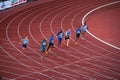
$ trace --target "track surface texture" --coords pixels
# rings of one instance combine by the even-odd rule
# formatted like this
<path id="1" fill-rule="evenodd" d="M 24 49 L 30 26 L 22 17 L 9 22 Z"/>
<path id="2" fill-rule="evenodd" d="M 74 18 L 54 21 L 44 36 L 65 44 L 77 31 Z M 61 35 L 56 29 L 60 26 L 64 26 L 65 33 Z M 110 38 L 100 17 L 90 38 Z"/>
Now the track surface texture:
<path id="1" fill-rule="evenodd" d="M 100 6 L 110 3 L 118 1 L 119 0 L 56 0 L 40 4 L 40 0 L 38 0 L 9 9 L 5 11 L 0 12 L 0 76 L 2 76 L 3 80 L 120 80 L 120 38 L 120 2 L 103 7 L 94 11 L 87 16 L 84 21 L 86 22 L 89 28 L 87 34 L 86 32 L 83 39 L 80 38 L 77 45 L 74 44 L 75 38 L 75 31 L 77 27 L 82 25 L 82 20 L 85 15 L 90 11 Z M 55 46 L 46 56 L 45 53 L 41 60 L 40 54 L 41 56 L 40 47 L 40 42 L 44 39 L 49 40 L 49 37 L 53 34 L 55 37 Z M 58 48 L 57 43 L 58 43 L 57 39 L 57 35 L 58 31 L 63 30 L 64 32 L 71 27 L 72 35 L 70 41 L 70 45 L 66 47 L 66 41 L 63 40 L 62 44 Z M 26 36 L 28 36 L 30 42 L 26 50 L 22 51 L 22 44 L 18 43 Z M 111 45 L 116 47 L 112 47 L 104 43 L 90 35 L 89 32 L 98 38 Z"/>

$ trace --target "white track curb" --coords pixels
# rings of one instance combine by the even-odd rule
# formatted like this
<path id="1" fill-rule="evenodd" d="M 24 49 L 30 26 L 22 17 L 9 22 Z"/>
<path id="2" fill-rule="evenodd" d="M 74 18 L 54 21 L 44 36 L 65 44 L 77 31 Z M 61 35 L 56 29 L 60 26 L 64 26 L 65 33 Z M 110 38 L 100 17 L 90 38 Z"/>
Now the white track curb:
<path id="1" fill-rule="evenodd" d="M 90 11 L 83 16 L 82 21 L 82 25 L 84 25 L 85 20 L 88 15 L 97 10 L 104 7 L 114 4 L 119 3 L 120 1 L 116 1 L 116 2 L 109 3 L 98 7 Z M 120 50 L 120 48 L 113 45 L 107 42 L 106 42 L 95 36 L 91 33 L 88 31 L 87 30 L 88 34 L 89 34 L 96 39 L 107 45 L 119 50 Z"/>

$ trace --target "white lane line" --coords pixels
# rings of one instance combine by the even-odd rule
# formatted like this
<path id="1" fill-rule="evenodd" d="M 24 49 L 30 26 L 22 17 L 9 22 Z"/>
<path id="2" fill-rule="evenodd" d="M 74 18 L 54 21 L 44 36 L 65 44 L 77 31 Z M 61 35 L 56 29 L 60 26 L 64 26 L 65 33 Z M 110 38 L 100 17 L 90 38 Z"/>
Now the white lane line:
<path id="1" fill-rule="evenodd" d="M 63 68 L 71 71 L 70 69 L 67 68 Z M 44 37 L 46 38 L 45 35 L 42 33 Z M 60 50 L 65 52 L 64 50 L 60 49 Z M 40 32 L 42 32 L 42 30 L 40 29 L 41 30 Z M 56 34 L 52 31 L 53 32 L 53 34 Z M 41 23 L 40 26 L 41 26 Z M 49 14 L 50 15 L 50 14 Z M 54 19 L 54 18 L 53 19 Z M 52 21 L 51 21 L 52 22 Z M 52 25 L 51 25 L 52 26 Z M 41 28 L 41 27 L 40 27 Z M 52 28 L 52 27 L 51 27 Z M 52 30 L 52 29 L 51 29 Z M 74 57 L 75 57 L 75 56 Z M 75 72 L 75 71 L 74 72 Z"/>
<path id="2" fill-rule="evenodd" d="M 13 61 L 4 60 L 0 60 L 1 61 L 5 63 L 17 65 L 21 65 L 19 63 L 11 62 Z M 36 69 L 36 68 L 39 69 L 41 67 L 37 66 L 34 66 L 29 64 L 29 66 Z M 26 70 L 25 69 L 18 68 L 19 69 L 22 70 Z M 34 71 L 32 71 L 27 70 L 25 71 L 32 72 Z M 10 67 L 10 66 L 5 65 L 5 67 Z M 11 67 L 12 68 L 17 69 L 17 68 Z M 1 63 L 0 66 L 2 66 Z"/>
<path id="3" fill-rule="evenodd" d="M 104 67 L 104 69 L 105 69 L 105 68 Z"/>
<path id="4" fill-rule="evenodd" d="M 65 11 L 72 9 L 70 8 L 67 9 L 62 12 L 61 12 L 54 17 L 51 21 L 50 26 L 50 30 L 52 31 L 52 35 L 53 33 L 57 39 L 57 37 L 56 34 L 54 32 L 52 26 L 54 25 L 52 25 L 54 20 L 55 20 L 56 17 L 60 15 L 64 12 L 67 12 Z M 79 59 L 79 58 L 73 55 L 71 55 L 67 52 L 66 51 L 59 48 L 58 49 L 62 51 L 63 51 L 70 56 L 75 57 L 73 58 Z M 80 73 L 79 74 L 82 76 L 93 79 L 95 79 L 91 77 Z M 70 70 L 71 69 L 69 69 L 65 67 L 62 68 L 66 69 Z M 74 70 L 71 71 L 73 71 L 76 73 L 79 73 L 75 71 Z M 69 47 L 73 49 L 75 48 Z M 64 41 L 63 43 L 65 44 Z"/>
<path id="5" fill-rule="evenodd" d="M 114 52 L 106 49 L 102 47 L 97 45 L 94 43 L 93 43 L 86 39 L 84 39 L 85 41 L 94 46 L 100 49 L 108 52 L 115 55 L 120 56 L 120 54 L 117 54 L 117 52 Z M 119 52 L 119 51 L 118 50 L 118 52 Z"/>
<path id="6" fill-rule="evenodd" d="M 28 70 L 15 67 L 13 67 L 5 65 L 1 64 L 3 65 L 0 64 L 0 66 L 5 67 L 3 68 L 8 68 L 21 71 L 26 72 L 32 73 L 31 72 L 33 71 L 28 71 Z"/>
<path id="7" fill-rule="evenodd" d="M 101 39 L 97 37 L 88 31 L 87 30 L 88 34 L 89 34 L 96 39 L 104 43 L 105 44 L 106 44 L 116 49 L 120 50 L 120 48 L 109 43 L 104 41 Z"/>
<path id="8" fill-rule="evenodd" d="M 47 39 L 43 32 L 42 31 L 41 26 L 43 22 L 48 16 L 56 11 L 58 11 L 58 9 L 50 13 L 46 16 L 44 17 L 40 24 L 40 30 L 41 34 L 46 38 L 44 39 Z M 63 68 L 68 70 L 73 72 L 75 72 L 67 68 Z M 57 62 L 56 64 L 58 65 Z M 60 9 L 62 9 L 61 7 Z M 64 6 L 63 7 L 64 9 Z M 52 60 L 52 62 L 53 62 L 53 61 Z M 54 63 L 55 63 L 55 62 L 54 61 Z M 59 68 L 60 68 L 60 67 L 59 66 Z"/>
<path id="9" fill-rule="evenodd" d="M 53 18 L 53 20 L 56 18 L 56 16 Z M 52 23 L 53 21 L 51 21 L 51 26 L 52 26 Z M 106 76 L 106 78 L 111 78 Z M 53 32 L 53 34 L 56 34 L 52 31 Z M 59 14 L 58 14 L 59 15 Z M 52 29 L 51 29 L 52 30 Z M 78 66 L 78 65 L 77 65 Z M 96 73 L 97 73 L 97 72 Z M 99 73 L 100 74 L 100 73 Z M 103 75 L 103 74 L 102 75 Z M 104 76 L 105 77 L 105 76 Z"/>
<path id="10" fill-rule="evenodd" d="M 18 29 L 18 31 L 19 31 L 19 30 Z"/>
<path id="11" fill-rule="evenodd" d="M 6 36 L 11 45 L 17 50 L 21 53 L 23 53 L 23 52 L 18 49 L 12 42 L 9 37 L 8 32 L 8 28 L 9 30 L 10 25 L 12 22 L 13 21 L 19 16 L 21 15 L 21 14 L 17 16 L 11 20 L 7 26 L 6 31 Z M 21 62 L 24 66 L 25 65 L 25 66 L 33 71 L 37 72 L 37 70 L 32 68 L 31 67 Z M 45 76 L 52 80 L 55 80 L 51 77 L 50 77 L 46 74 L 40 73 L 39 71 L 39 75 L 40 74 L 43 76 Z M 39 64 L 40 63 L 32 59 L 26 55 L 24 53 L 25 56 L 26 57 L 32 61 Z M 29 11 L 25 11 L 24 13 L 27 12 Z M 27 16 L 28 16 L 28 15 L 27 14 Z M 25 19 L 25 18 L 24 17 L 24 19 Z M 21 39 L 22 39 L 22 38 L 21 37 Z M 19 62 L 20 62 L 20 61 L 19 60 Z M 15 77 L 15 79 L 16 79 L 16 78 Z"/>
<path id="12" fill-rule="evenodd" d="M 72 62 L 64 65 L 53 67 L 52 69 L 56 69 L 61 67 L 64 66 L 72 65 L 78 63 L 82 61 L 91 59 L 91 58 L 95 59 L 93 58 L 99 58 L 99 56 L 94 57 L 86 58 L 80 61 Z M 52 70 L 50 69 L 46 69 L 39 72 L 49 71 Z M 31 74 L 26 74 L 28 75 L 24 75 L 24 77 L 27 76 L 33 75 Z M 36 71 L 35 73 L 37 73 Z M 34 73 L 33 72 L 33 74 L 34 74 Z M 97 74 L 96 73 L 96 75 L 97 75 Z"/>
<path id="13" fill-rule="evenodd" d="M 67 15 L 63 18 L 62 23 L 63 23 L 64 18 L 66 18 L 68 15 Z M 109 71 L 111 70 L 105 69 Z M 103 67 L 104 70 L 105 68 Z M 63 25 L 61 24 L 61 26 Z M 117 72 L 116 74 L 118 74 Z M 63 28 L 62 28 L 63 29 Z M 102 68 L 102 67 L 101 68 Z"/>
<path id="14" fill-rule="evenodd" d="M 115 1 L 117 2 L 112 2 L 98 7 L 90 11 L 83 16 L 82 20 L 82 24 L 83 26 L 86 18 L 86 17 L 92 13 L 97 10 L 105 7 L 111 5 L 115 4 L 120 3 L 120 1 Z M 101 39 L 97 37 L 88 31 L 87 31 L 91 36 L 103 43 L 116 49 L 120 50 L 120 48 L 109 43 L 104 41 Z"/>
<path id="15" fill-rule="evenodd" d="M 22 74 L 15 73 L 7 71 L 0 70 L 0 72 L 5 72 L 3 73 L 11 74 L 13 76 L 21 76 Z M 31 79 L 36 80 L 36 78 L 30 77 L 25 77 Z M 10 78 L 12 79 L 8 79 L 11 80 L 16 80 L 14 78 Z M 4 79 L 4 78 L 3 77 L 3 79 Z"/>
<path id="16" fill-rule="evenodd" d="M 119 52 L 120 51 L 116 52 L 113 52 L 103 48 L 104 47 L 101 47 L 85 39 L 83 40 L 87 41 L 89 44 L 93 44 L 92 45 L 101 49 L 108 52 L 113 54 L 116 55 L 120 56 L 119 54 L 115 54 Z M 79 14 L 80 16 L 80 11 L 78 14 L 73 17 L 71 24 L 73 31 L 76 31 L 73 25 L 75 17 L 76 18 Z M 78 44 L 87 49 L 93 52 L 97 53 L 99 53 L 95 51 L 90 49 L 79 43 Z M 111 59 L 114 60 L 116 59 Z"/>
<path id="17" fill-rule="evenodd" d="M 63 75 L 64 77 L 65 75 L 62 74 L 54 70 L 50 70 L 59 74 Z M 20 33 L 19 36 L 21 38 Z M 48 68 L 47 65 L 46 68 Z M 31 34 L 30 34 L 32 36 Z M 51 69 L 49 68 L 49 69 Z M 30 27 L 29 27 L 30 28 Z M 30 30 L 30 29 L 29 30 Z M 38 54 L 38 53 L 37 53 Z M 55 63 L 55 62 L 54 63 Z M 42 64 L 41 64 L 42 65 Z"/>
<path id="18" fill-rule="evenodd" d="M 11 55 L 9 54 L 11 53 L 9 53 L 5 50 L 2 48 L 2 49 L 5 53 L 16 61 L 20 64 L 24 66 L 33 71 L 34 71 L 32 68 L 25 64 L 21 62 L 17 59 Z M 16 74 L 15 72 L 14 74 Z M 41 75 L 42 75 L 42 74 L 41 73 Z M 15 78 L 14 77 L 14 79 L 15 79 Z"/>
<path id="19" fill-rule="evenodd" d="M 53 67 L 54 68 L 49 69 L 45 69 L 41 71 L 34 72 L 26 75 L 20 76 L 22 77 L 29 76 L 33 74 L 35 74 L 39 72 L 43 72 L 52 70 L 53 69 L 61 68 L 62 66 L 66 66 L 70 65 L 81 62 L 81 61 L 91 59 L 91 58 L 95 59 L 93 58 L 98 58 L 100 56 L 96 56 L 92 57 L 83 59 L 80 61 L 72 62 L 62 65 Z"/>

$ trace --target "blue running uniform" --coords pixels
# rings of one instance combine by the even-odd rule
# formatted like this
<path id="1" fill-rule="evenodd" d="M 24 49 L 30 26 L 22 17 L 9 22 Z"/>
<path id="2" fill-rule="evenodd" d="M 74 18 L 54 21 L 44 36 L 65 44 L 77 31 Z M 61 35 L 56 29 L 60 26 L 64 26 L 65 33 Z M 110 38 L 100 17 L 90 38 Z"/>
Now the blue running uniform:
<path id="1" fill-rule="evenodd" d="M 68 39 L 70 39 L 71 32 L 69 31 L 66 32 L 65 40 Z"/>
<path id="2" fill-rule="evenodd" d="M 67 36 L 70 36 L 71 32 L 69 31 L 67 31 Z"/>
<path id="3" fill-rule="evenodd" d="M 23 41 L 23 44 L 28 44 L 29 41 L 26 37 Z"/>
<path id="4" fill-rule="evenodd" d="M 63 33 L 61 32 L 59 33 L 58 34 L 58 39 L 61 43 L 63 37 Z"/>
<path id="5" fill-rule="evenodd" d="M 28 38 L 26 38 L 23 40 L 23 44 L 22 47 L 25 48 L 26 48 L 29 41 Z"/>
<path id="6" fill-rule="evenodd" d="M 82 27 L 82 31 L 85 32 L 87 31 L 88 27 L 87 25 L 83 25 Z"/>
<path id="7" fill-rule="evenodd" d="M 54 44 L 54 37 L 52 35 L 50 39 L 50 44 Z"/>
<path id="8" fill-rule="evenodd" d="M 76 34 L 79 34 L 81 31 L 79 27 L 76 31 Z"/>
<path id="9" fill-rule="evenodd" d="M 61 31 L 58 35 L 58 39 L 61 38 L 63 38 L 63 33 Z"/>
<path id="10" fill-rule="evenodd" d="M 41 49 L 42 51 L 46 51 L 46 47 L 47 43 L 45 39 L 44 41 L 43 39 Z"/>

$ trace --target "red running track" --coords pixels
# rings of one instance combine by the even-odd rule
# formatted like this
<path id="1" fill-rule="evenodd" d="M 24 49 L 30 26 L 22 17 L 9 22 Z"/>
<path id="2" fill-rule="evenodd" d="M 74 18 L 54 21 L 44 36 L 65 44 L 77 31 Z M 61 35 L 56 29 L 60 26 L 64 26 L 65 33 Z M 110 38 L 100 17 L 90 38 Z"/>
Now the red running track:
<path id="1" fill-rule="evenodd" d="M 32 2 L 27 4 L 27 6 L 23 5 L 0 13 L 0 69 L 0 74 L 4 80 L 8 80 L 12 79 L 13 80 L 120 80 L 120 51 L 105 44 L 97 40 L 91 36 L 87 32 L 85 35 L 85 39 L 80 39 L 77 45 L 74 44 L 75 36 L 75 29 L 81 25 L 81 21 L 84 15 L 91 10 L 99 6 L 113 2 L 114 0 L 98 0 L 100 1 L 92 0 L 57 0 L 46 3 L 42 4 L 37 4 L 39 1 Z M 119 39 L 120 27 L 119 28 L 120 23 L 118 21 L 120 20 L 119 16 L 120 12 L 120 2 L 100 9 L 94 12 L 87 17 L 86 21 L 89 27 L 89 31 L 96 36 L 105 41 L 118 47 L 120 47 Z M 55 48 L 50 51 L 48 55 L 44 55 L 43 59 L 40 58 L 40 43 L 43 38 L 49 40 L 49 38 L 52 34 L 56 37 L 57 32 L 61 29 L 65 31 L 71 27 L 72 32 L 72 36 L 70 41 L 70 45 L 67 47 L 64 40 L 58 49 L 57 44 L 57 38 L 55 38 Z M 27 49 L 23 52 L 21 47 L 20 40 L 27 35 L 30 40 L 30 44 Z M 29 8 L 30 4 L 33 6 Z M 24 9 L 18 9 L 22 7 Z"/>

